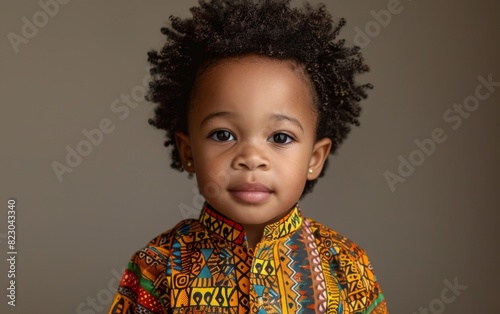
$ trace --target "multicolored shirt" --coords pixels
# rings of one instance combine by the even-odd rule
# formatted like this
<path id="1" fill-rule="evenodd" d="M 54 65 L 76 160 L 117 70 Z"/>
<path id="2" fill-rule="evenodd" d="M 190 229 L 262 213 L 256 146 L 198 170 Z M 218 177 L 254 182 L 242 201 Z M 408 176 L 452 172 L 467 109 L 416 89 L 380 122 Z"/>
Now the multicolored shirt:
<path id="1" fill-rule="evenodd" d="M 134 254 L 124 273 L 109 313 L 258 313 L 387 313 L 386 303 L 369 261 L 364 251 L 348 239 L 312 220 L 303 217 L 297 204 L 282 220 L 266 226 L 261 240 L 254 249 L 248 247 L 243 227 L 219 213 L 206 202 L 198 220 L 184 220 L 168 231 L 156 237 L 146 247 Z"/>

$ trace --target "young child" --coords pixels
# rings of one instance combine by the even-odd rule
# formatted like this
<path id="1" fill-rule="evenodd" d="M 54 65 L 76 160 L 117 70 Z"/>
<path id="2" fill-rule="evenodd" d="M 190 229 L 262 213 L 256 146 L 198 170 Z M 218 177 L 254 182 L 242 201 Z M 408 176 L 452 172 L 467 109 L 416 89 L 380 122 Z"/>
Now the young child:
<path id="1" fill-rule="evenodd" d="M 367 257 L 362 249 L 334 231 L 302 215 L 297 201 L 311 191 L 318 178 L 323 175 L 328 156 L 335 151 L 350 130 L 351 125 L 358 125 L 359 104 L 370 84 L 360 85 L 353 80 L 356 74 L 368 71 L 357 47 L 345 47 L 344 41 L 335 39 L 345 21 L 335 24 L 323 5 L 314 8 L 306 3 L 303 8 L 292 8 L 289 0 L 200 0 L 200 5 L 191 9 L 193 17 L 186 19 L 171 17 L 171 27 L 162 29 L 168 40 L 160 52 L 150 52 L 149 61 L 153 65 L 149 100 L 158 104 L 151 124 L 167 133 L 166 146 L 172 146 L 172 167 L 196 176 L 199 189 L 206 201 L 199 218 L 182 221 L 170 230 L 158 236 L 132 257 L 124 274 L 109 313 L 387 313 L 386 303 Z"/>

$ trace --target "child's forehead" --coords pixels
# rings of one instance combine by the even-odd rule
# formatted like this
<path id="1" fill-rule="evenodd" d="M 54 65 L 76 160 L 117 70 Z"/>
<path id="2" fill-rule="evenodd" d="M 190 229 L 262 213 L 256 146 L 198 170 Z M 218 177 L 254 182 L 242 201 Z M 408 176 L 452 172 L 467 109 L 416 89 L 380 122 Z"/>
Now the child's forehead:
<path id="1" fill-rule="evenodd" d="M 217 60 L 204 67 L 198 72 L 193 89 L 193 97 L 200 92 L 200 84 L 211 86 L 215 86 L 218 80 L 222 77 L 231 77 L 231 81 L 227 84 L 237 83 L 239 80 L 252 79 L 259 76 L 262 72 L 266 73 L 263 79 L 267 79 L 271 77 L 280 77 L 274 74 L 280 73 L 286 75 L 291 74 L 300 79 L 301 85 L 308 89 L 309 94 L 314 101 L 315 97 L 315 90 L 310 78 L 306 71 L 304 66 L 295 60 L 291 59 L 281 59 L 255 54 L 241 55 L 243 56 L 230 57 Z M 232 72 L 241 73 L 236 75 L 227 75 Z M 291 82 L 281 79 L 279 83 Z"/>
<path id="2" fill-rule="evenodd" d="M 245 66 L 250 64 L 264 64 L 267 66 L 279 68 L 280 67 L 285 67 L 289 69 L 294 72 L 301 73 L 305 78 L 306 73 L 304 65 L 303 65 L 296 60 L 289 58 L 275 58 L 264 55 L 253 53 L 247 54 L 222 58 L 215 60 L 210 61 L 204 68 L 203 70 L 198 73 L 198 76 L 201 76 L 205 73 L 209 72 L 215 68 L 221 65 L 226 65 L 228 64 Z"/>
<path id="3" fill-rule="evenodd" d="M 203 125 L 203 120 L 207 117 L 216 118 L 210 121 L 217 121 L 221 119 L 237 121 L 251 121 L 261 119 L 263 123 L 267 121 L 273 123 L 306 119 L 314 122 L 316 118 L 316 111 L 314 105 L 314 97 L 310 89 L 310 85 L 304 78 L 302 73 L 295 73 L 298 66 L 289 60 L 280 60 L 255 56 L 232 58 L 219 62 L 202 75 L 195 88 L 190 108 L 189 121 Z"/>

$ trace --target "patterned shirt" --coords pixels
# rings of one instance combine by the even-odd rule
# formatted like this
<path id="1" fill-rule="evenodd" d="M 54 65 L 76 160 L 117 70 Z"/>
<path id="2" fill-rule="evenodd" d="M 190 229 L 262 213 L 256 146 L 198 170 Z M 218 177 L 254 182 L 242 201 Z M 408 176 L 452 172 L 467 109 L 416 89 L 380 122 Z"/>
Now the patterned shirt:
<path id="1" fill-rule="evenodd" d="M 248 247 L 243 226 L 227 218 L 205 203 L 198 220 L 191 219 L 182 221 L 172 229 L 158 236 L 133 256 L 124 273 L 109 313 L 268 313 L 387 313 L 386 302 L 374 275 L 372 267 L 364 251 L 348 239 L 312 220 L 303 217 L 297 204 L 282 220 L 266 226 L 261 240 L 254 249 Z"/>

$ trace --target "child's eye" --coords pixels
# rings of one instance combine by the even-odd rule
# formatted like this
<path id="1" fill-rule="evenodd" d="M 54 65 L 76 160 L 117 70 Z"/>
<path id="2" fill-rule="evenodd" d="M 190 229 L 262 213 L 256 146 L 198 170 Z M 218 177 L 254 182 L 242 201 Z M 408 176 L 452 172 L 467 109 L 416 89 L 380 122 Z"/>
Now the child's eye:
<path id="1" fill-rule="evenodd" d="M 273 134 L 269 139 L 269 141 L 279 144 L 290 144 L 290 143 L 295 140 L 289 135 L 285 133 L 275 133 L 277 134 Z"/>
<path id="2" fill-rule="evenodd" d="M 218 130 L 210 134 L 210 138 L 214 140 L 222 142 L 231 141 L 235 139 L 233 135 L 229 131 L 225 130 Z"/>

